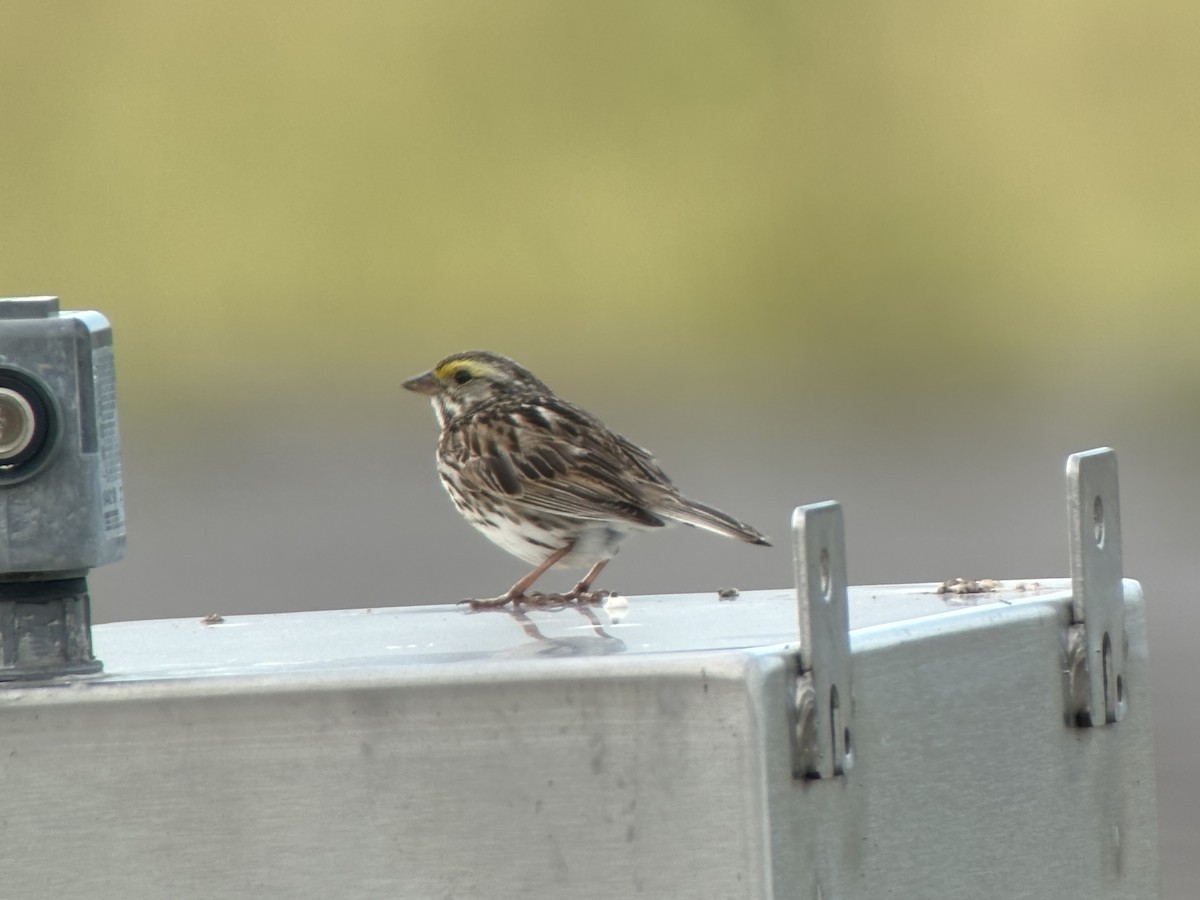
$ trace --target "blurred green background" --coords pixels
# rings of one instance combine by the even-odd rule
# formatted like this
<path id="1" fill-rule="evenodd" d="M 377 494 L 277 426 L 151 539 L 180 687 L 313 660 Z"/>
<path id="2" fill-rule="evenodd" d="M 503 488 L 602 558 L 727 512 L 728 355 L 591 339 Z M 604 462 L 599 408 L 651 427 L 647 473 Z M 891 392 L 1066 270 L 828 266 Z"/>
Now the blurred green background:
<path id="1" fill-rule="evenodd" d="M 502 590 L 523 570 L 457 521 L 432 472 L 435 426 L 426 406 L 397 385 L 450 351 L 480 346 L 514 355 L 558 389 L 655 451 L 684 489 L 771 531 L 782 549 L 765 553 L 680 531 L 632 544 L 607 574 L 626 593 L 787 584 L 786 519 L 792 504 L 834 497 L 846 503 L 853 581 L 1061 575 L 1066 568 L 1061 465 L 1067 452 L 1110 443 L 1122 454 L 1127 572 L 1145 582 L 1150 600 L 1166 896 L 1188 896 L 1200 857 L 1200 745 L 1194 647 L 1195 464 L 1200 373 L 1200 6 L 1175 0 L 1150 6 L 1115 2 L 846 4 L 651 2 L 78 3 L 4 1 L 0 19 L 0 295 L 59 294 L 65 308 L 100 308 L 115 323 L 128 490 L 129 559 L 94 576 L 98 620 L 455 600 Z"/>

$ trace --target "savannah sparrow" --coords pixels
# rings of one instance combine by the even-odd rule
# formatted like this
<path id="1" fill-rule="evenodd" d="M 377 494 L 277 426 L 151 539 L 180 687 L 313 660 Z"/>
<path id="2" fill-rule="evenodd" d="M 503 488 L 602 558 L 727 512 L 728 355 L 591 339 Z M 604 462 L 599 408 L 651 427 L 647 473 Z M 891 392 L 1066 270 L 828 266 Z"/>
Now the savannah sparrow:
<path id="1" fill-rule="evenodd" d="M 596 602 L 605 594 L 591 591 L 591 584 L 627 536 L 679 522 L 754 544 L 769 546 L 765 537 L 752 527 L 717 510 L 682 496 L 648 452 L 610 430 L 591 414 L 559 398 L 532 373 L 506 357 L 480 350 L 449 355 L 429 371 L 403 382 L 404 388 L 429 396 L 441 430 L 437 451 L 437 468 L 443 484 L 460 513 L 490 540 L 536 568 L 496 599 L 470 601 L 473 607 L 502 606 L 510 602 Z M 556 564 L 571 567 L 593 566 L 566 594 L 524 594 L 543 573 Z"/>

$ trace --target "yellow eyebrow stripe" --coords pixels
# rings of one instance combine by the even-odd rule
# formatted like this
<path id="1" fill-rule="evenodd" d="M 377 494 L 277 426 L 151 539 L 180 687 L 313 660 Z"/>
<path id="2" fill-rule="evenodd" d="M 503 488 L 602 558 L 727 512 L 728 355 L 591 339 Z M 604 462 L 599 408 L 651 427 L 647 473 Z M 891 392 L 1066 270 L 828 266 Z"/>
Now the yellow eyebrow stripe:
<path id="1" fill-rule="evenodd" d="M 456 372 L 463 370 L 468 372 L 474 377 L 480 377 L 488 371 L 488 367 L 471 360 L 457 359 L 443 363 L 434 370 L 435 377 L 442 381 L 450 381 Z"/>

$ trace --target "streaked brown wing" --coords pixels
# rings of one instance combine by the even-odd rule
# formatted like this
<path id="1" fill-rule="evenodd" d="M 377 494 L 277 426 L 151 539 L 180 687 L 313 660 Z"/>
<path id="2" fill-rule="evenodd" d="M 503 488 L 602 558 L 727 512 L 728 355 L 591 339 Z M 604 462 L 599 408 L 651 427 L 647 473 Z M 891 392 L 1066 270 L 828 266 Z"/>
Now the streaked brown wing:
<path id="1" fill-rule="evenodd" d="M 610 432 L 584 412 L 564 405 L 542 410 L 533 423 L 517 410 L 460 424 L 455 449 L 459 453 L 463 488 L 503 493 L 513 503 L 533 511 L 591 520 L 616 519 L 651 527 L 663 526 L 665 521 L 648 510 L 649 500 L 671 486 L 648 453 Z"/>

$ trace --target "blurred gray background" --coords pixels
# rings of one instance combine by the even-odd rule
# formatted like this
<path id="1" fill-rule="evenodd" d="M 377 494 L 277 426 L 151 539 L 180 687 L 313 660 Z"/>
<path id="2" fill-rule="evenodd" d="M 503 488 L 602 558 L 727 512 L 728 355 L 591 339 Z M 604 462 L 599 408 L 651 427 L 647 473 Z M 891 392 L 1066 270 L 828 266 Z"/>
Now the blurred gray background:
<path id="1" fill-rule="evenodd" d="M 502 591 L 525 570 L 458 519 L 433 472 L 436 427 L 427 403 L 398 384 L 451 351 L 483 346 L 516 357 L 564 395 L 653 451 L 684 491 L 756 524 L 777 541 L 766 551 L 682 528 L 630 542 L 599 585 L 631 594 L 790 585 L 789 519 L 793 505 L 832 497 L 844 503 L 854 583 L 1067 575 L 1064 457 L 1072 451 L 1110 444 L 1119 451 L 1126 569 L 1148 592 L 1166 898 L 1191 896 L 1200 871 L 1200 732 L 1193 641 L 1200 619 L 1193 597 L 1200 384 L 1200 166 L 1200 6 L 1175 0 L 1146 7 L 1104 2 L 864 5 L 513 2 L 162 4 L 131 0 L 95 5 L 14 2 L 0 6 L 0 295 L 59 294 L 65 308 L 100 308 L 115 323 L 130 541 L 127 559 L 92 576 L 97 620 L 449 602 Z"/>

